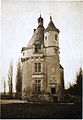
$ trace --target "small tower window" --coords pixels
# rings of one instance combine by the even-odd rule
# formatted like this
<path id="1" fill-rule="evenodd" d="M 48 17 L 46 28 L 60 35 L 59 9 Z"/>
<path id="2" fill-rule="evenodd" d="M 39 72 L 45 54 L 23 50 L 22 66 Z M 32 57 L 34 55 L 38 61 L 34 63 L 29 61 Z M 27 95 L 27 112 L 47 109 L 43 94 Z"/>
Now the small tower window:
<path id="1" fill-rule="evenodd" d="M 55 40 L 57 40 L 57 35 L 55 35 Z"/>
<path id="2" fill-rule="evenodd" d="M 47 40 L 47 36 L 45 36 L 45 40 Z"/>

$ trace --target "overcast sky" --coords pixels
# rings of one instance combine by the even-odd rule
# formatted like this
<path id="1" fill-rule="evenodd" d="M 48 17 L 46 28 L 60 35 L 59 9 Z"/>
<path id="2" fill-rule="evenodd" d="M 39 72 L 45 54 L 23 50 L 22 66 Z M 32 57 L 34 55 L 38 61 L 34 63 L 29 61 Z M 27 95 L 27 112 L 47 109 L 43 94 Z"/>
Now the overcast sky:
<path id="1" fill-rule="evenodd" d="M 46 28 L 50 20 L 50 14 L 52 17 L 52 19 L 55 25 L 60 31 L 59 37 L 60 55 L 60 61 L 62 65 L 64 68 L 64 72 L 65 86 L 68 87 L 69 82 L 72 83 L 75 81 L 75 77 L 76 73 L 81 66 L 82 66 L 83 60 L 83 35 L 83 3 L 81 2 L 36 2 L 29 2 L 26 0 L 2 0 L 1 9 L 1 26 L 2 24 L 1 33 L 2 37 L 1 38 L 2 41 L 1 46 L 2 47 L 1 52 L 1 60 L 2 70 L 1 83 L 0 83 L 2 86 L 0 92 L 3 88 L 3 81 L 7 79 L 7 74 L 10 62 L 13 60 L 15 66 L 16 62 L 17 61 L 21 54 L 21 49 L 22 47 L 27 45 L 33 34 L 33 28 L 34 30 L 37 26 L 37 19 L 40 15 L 40 12 L 44 20 L 44 27 Z"/>

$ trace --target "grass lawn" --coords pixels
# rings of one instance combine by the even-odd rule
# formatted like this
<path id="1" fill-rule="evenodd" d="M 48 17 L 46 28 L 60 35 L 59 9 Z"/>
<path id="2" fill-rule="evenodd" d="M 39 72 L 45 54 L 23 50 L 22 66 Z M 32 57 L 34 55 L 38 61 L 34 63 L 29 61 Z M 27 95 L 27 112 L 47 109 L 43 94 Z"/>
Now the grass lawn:
<path id="1" fill-rule="evenodd" d="M 82 117 L 81 104 L 69 104 L 49 103 L 43 104 L 42 102 L 41 104 L 35 103 L 25 103 L 17 102 L 19 103 L 15 102 L 14 103 L 10 102 L 10 104 L 8 101 L 7 105 L 5 102 L 5 105 L 2 101 L 1 106 L 1 118 L 5 118 L 5 119 L 9 118 L 14 119 L 32 118 L 42 118 L 40 119 L 46 118 L 50 119 L 52 118 L 67 119 L 81 119 Z"/>

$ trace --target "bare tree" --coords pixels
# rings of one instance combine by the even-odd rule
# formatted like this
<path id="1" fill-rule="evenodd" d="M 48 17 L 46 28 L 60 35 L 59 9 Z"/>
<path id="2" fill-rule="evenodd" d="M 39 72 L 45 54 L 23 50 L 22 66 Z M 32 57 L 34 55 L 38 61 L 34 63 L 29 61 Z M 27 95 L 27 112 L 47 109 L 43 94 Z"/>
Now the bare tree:
<path id="1" fill-rule="evenodd" d="M 16 96 L 17 98 L 21 98 L 22 88 L 22 74 L 21 63 L 19 59 L 18 61 L 17 68 L 16 81 Z"/>
<path id="2" fill-rule="evenodd" d="M 6 92 L 6 81 L 4 79 L 4 95 Z"/>
<path id="3" fill-rule="evenodd" d="M 12 85 L 13 77 L 13 65 L 11 61 L 9 68 L 8 74 L 8 78 L 9 90 L 9 94 L 12 95 L 13 83 Z"/>

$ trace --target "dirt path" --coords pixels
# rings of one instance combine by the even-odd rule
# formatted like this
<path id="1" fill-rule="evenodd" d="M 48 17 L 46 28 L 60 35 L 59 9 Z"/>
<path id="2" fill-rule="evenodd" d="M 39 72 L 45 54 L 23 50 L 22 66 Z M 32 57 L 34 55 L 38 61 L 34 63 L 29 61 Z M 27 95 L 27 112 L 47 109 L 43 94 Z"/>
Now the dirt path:
<path id="1" fill-rule="evenodd" d="M 19 100 L 15 100 L 11 99 L 13 100 L 0 100 L 0 104 L 4 104 L 17 103 L 25 103 L 27 101 Z"/>

